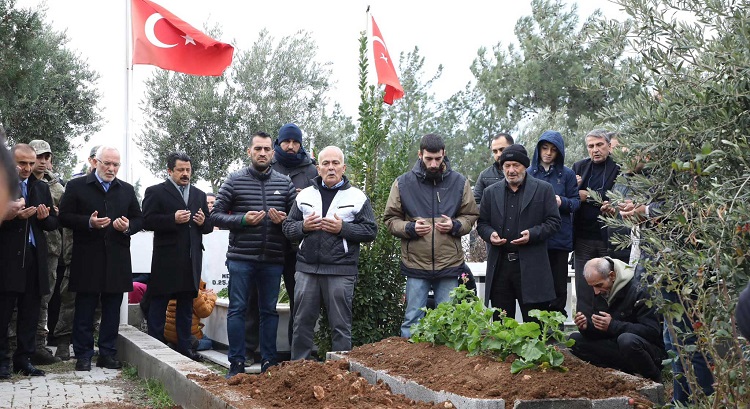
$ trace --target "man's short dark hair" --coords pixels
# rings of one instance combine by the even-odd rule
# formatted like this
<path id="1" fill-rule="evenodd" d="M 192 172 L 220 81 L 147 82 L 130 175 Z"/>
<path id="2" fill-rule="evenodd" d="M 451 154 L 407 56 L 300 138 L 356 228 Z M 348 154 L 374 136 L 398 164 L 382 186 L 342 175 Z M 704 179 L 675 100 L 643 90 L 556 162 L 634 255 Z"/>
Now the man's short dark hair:
<path id="1" fill-rule="evenodd" d="M 172 152 L 168 154 L 167 161 L 167 166 L 169 170 L 173 170 L 176 164 L 177 159 L 178 160 L 187 162 L 191 162 L 191 159 L 186 153 L 182 152 Z"/>
<path id="2" fill-rule="evenodd" d="M 216 194 L 215 194 L 212 192 L 207 192 L 206 195 L 208 197 L 212 197 L 216 198 Z"/>
<path id="3" fill-rule="evenodd" d="M 496 140 L 502 137 L 510 145 L 515 144 L 514 139 L 509 133 L 501 132 L 499 133 L 493 137 L 493 140 Z"/>
<path id="4" fill-rule="evenodd" d="M 421 138 L 420 145 L 420 152 L 427 151 L 432 153 L 436 153 L 441 151 L 445 149 L 445 144 L 443 140 L 439 135 L 433 134 L 426 134 Z"/>
<path id="5" fill-rule="evenodd" d="M 250 140 L 249 147 L 252 147 L 253 145 L 253 141 L 255 137 L 268 138 L 272 138 L 268 133 L 261 131 L 257 131 L 251 136 Z"/>
<path id="6" fill-rule="evenodd" d="M 23 143 L 19 143 L 12 146 L 10 152 L 11 155 L 14 159 L 16 151 L 24 151 L 33 153 L 34 157 L 36 157 L 36 152 L 33 147 L 27 144 Z"/>

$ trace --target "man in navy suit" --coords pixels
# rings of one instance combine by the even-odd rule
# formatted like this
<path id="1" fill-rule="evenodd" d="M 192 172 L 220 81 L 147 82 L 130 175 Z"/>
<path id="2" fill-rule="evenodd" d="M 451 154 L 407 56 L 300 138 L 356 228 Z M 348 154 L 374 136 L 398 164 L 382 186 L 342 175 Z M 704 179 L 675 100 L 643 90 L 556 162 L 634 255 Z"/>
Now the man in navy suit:
<path id="1" fill-rule="evenodd" d="M 150 305 L 148 313 L 148 334 L 165 343 L 164 332 L 167 307 L 170 299 L 176 299 L 176 315 L 175 320 L 178 339 L 178 351 L 194 360 L 200 360 L 200 356 L 192 348 L 190 342 L 193 300 L 198 294 L 202 265 L 202 235 L 212 232 L 212 225 L 207 219 L 209 211 L 205 192 L 189 184 L 192 173 L 190 157 L 184 153 L 174 152 L 167 156 L 167 181 L 147 188 L 143 202 L 144 223 L 145 229 L 154 231 L 153 250 L 151 273 L 147 290 L 150 297 Z"/>

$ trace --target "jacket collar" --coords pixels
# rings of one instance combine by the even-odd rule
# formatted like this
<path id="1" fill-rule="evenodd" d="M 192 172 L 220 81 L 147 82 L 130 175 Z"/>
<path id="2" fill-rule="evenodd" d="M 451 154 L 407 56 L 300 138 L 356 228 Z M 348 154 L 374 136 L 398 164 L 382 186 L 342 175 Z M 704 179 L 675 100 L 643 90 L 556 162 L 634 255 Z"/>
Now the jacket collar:
<path id="1" fill-rule="evenodd" d="M 350 181 L 349 180 L 346 175 L 342 175 L 342 180 L 344 183 L 338 188 L 335 190 L 345 190 L 351 187 Z M 314 178 L 310 180 L 314 183 L 312 185 L 316 190 L 320 190 L 322 186 L 322 178 L 321 176 L 317 176 Z"/>
<path id="2" fill-rule="evenodd" d="M 89 184 L 95 184 L 101 192 L 105 193 L 104 189 L 99 180 L 95 172 L 97 171 L 91 171 L 86 177 L 86 183 Z M 111 189 L 116 186 L 120 186 L 120 180 L 116 177 L 110 183 L 110 189 Z"/>
<path id="3" fill-rule="evenodd" d="M 270 177 L 273 171 L 270 165 L 264 172 L 261 172 L 255 169 L 252 165 L 252 164 L 246 169 L 248 169 L 248 173 L 255 178 L 259 180 L 268 180 Z"/>

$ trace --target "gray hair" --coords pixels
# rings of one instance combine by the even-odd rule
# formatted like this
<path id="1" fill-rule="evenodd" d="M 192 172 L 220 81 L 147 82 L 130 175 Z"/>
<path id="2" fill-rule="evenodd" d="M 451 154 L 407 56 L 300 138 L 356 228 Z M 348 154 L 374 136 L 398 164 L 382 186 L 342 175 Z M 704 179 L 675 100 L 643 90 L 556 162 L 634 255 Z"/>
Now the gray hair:
<path id="1" fill-rule="evenodd" d="M 609 272 L 614 270 L 614 266 L 608 259 L 604 258 L 594 258 L 585 263 L 584 270 L 584 278 L 589 279 L 594 272 L 599 273 L 602 278 L 606 278 Z"/>
<path id="2" fill-rule="evenodd" d="M 321 155 L 322 157 L 323 153 L 329 150 L 335 151 L 341 158 L 342 163 L 346 163 L 345 161 L 345 157 L 343 151 L 338 147 L 333 145 L 329 145 L 324 148 L 319 152 L 318 157 L 318 162 L 322 161 L 321 160 Z"/>
<path id="3" fill-rule="evenodd" d="M 604 139 L 607 143 L 610 143 L 610 138 L 613 133 L 607 130 L 603 129 L 594 129 L 587 133 L 584 138 L 584 142 L 585 144 L 588 137 L 592 137 Z"/>
<path id="4" fill-rule="evenodd" d="M 104 151 L 112 150 L 117 152 L 119 155 L 119 150 L 116 148 L 111 146 L 103 145 L 99 146 L 96 152 L 95 158 L 98 160 L 102 160 L 102 155 Z"/>

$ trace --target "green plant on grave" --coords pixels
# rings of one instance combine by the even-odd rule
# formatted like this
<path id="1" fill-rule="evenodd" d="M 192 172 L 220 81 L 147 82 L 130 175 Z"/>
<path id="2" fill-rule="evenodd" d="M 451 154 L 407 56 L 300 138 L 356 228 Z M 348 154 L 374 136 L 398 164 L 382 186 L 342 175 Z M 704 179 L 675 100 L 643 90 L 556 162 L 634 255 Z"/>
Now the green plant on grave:
<path id="1" fill-rule="evenodd" d="M 565 319 L 562 313 L 536 310 L 530 311 L 529 315 L 540 322 L 519 323 L 512 318 L 506 317 L 504 312 L 500 311 L 498 320 L 492 320 L 497 308 L 486 308 L 476 294 L 462 284 L 451 291 L 449 301 L 440 304 L 431 310 L 424 309 L 426 316 L 411 328 L 411 342 L 428 342 L 439 345 L 445 345 L 457 351 L 467 351 L 469 356 L 485 354 L 501 361 L 514 354 L 517 358 L 511 365 L 511 373 L 518 373 L 525 369 L 539 368 L 543 371 L 549 369 L 568 371 L 563 365 L 564 358 L 558 347 L 552 344 L 553 340 L 568 347 L 573 345 L 574 340 L 567 340 L 560 328 Z"/>

